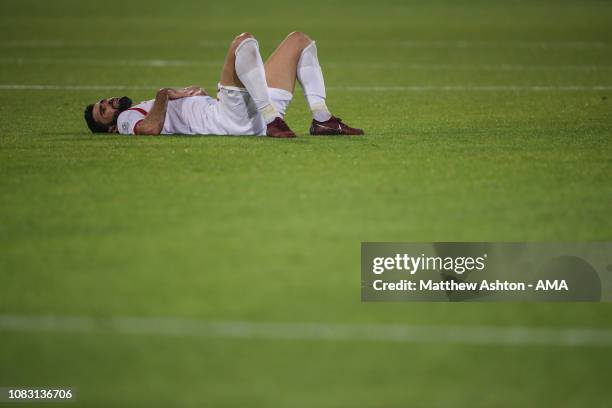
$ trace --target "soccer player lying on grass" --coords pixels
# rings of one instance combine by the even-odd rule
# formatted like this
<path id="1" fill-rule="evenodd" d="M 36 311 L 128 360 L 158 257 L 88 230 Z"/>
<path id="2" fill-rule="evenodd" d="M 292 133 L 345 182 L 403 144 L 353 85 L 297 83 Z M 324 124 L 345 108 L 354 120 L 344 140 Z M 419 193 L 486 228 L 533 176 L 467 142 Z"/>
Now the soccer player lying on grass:
<path id="1" fill-rule="evenodd" d="M 108 98 L 86 107 L 84 115 L 91 132 L 149 135 L 170 134 L 263 135 L 282 138 L 296 137 L 283 119 L 293 95 L 296 79 L 300 82 L 313 116 L 310 135 L 361 135 L 363 131 L 348 126 L 330 113 L 325 103 L 326 95 L 322 71 L 318 61 L 316 43 L 303 33 L 293 31 L 277 48 L 264 65 L 260 54 L 257 40 L 250 33 L 243 33 L 236 37 L 231 44 L 222 70 L 216 100 L 199 87 L 189 87 L 181 89 L 164 88 L 158 91 L 154 100 L 145 101 L 133 107 L 131 99 L 125 96 Z"/>

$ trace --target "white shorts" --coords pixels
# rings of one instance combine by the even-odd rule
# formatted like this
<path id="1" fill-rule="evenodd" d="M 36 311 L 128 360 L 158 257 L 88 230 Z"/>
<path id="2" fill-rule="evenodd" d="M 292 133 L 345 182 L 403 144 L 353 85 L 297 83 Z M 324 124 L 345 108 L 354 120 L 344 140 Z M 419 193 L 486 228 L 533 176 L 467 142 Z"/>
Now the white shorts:
<path id="1" fill-rule="evenodd" d="M 223 130 L 227 135 L 266 135 L 266 125 L 262 116 L 258 113 L 251 97 L 246 89 L 218 84 L 218 90 L 217 97 L 219 101 L 216 111 L 216 120 L 218 128 Z M 287 108 L 292 98 L 293 94 L 283 89 L 273 88 L 268 88 L 271 100 L 281 117 L 284 117 Z"/>

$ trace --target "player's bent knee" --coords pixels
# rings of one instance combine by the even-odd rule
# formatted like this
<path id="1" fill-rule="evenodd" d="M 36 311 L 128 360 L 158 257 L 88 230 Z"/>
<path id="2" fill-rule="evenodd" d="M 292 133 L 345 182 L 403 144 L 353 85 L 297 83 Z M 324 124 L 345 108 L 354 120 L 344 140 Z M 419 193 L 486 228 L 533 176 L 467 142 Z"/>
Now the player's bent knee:
<path id="1" fill-rule="evenodd" d="M 298 42 L 304 45 L 306 45 L 313 41 L 312 40 L 308 35 L 302 32 L 296 31 L 295 31 L 288 34 L 287 39 Z"/>
<path id="2" fill-rule="evenodd" d="M 235 37 L 232 43 L 232 48 L 235 49 L 245 40 L 249 38 L 254 38 L 254 37 L 251 33 L 247 32 L 244 32 Z"/>
<path id="3" fill-rule="evenodd" d="M 234 42 L 241 42 L 246 39 L 249 38 L 254 38 L 254 37 L 251 33 L 247 32 L 245 32 L 240 34 L 235 37 Z"/>
<path id="4" fill-rule="evenodd" d="M 302 32 L 298 31 L 293 31 L 287 35 L 287 38 L 298 39 L 305 39 L 303 38 L 309 39 L 308 35 Z"/>

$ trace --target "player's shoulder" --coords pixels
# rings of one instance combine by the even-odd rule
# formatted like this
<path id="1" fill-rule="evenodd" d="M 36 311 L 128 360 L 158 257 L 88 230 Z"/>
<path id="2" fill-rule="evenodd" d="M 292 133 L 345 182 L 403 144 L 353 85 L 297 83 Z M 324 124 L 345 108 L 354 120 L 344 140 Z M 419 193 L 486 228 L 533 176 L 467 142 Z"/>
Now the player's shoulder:
<path id="1" fill-rule="evenodd" d="M 144 101 L 125 110 L 118 115 L 117 120 L 117 124 L 118 132 L 122 134 L 134 134 L 136 124 L 140 121 L 144 119 L 147 115 L 152 105 L 153 101 Z"/>
<path id="2" fill-rule="evenodd" d="M 120 116 L 124 114 L 128 115 L 135 114 L 139 114 L 145 116 L 147 115 L 150 110 L 152 106 L 154 101 L 150 100 L 151 101 L 145 101 L 141 102 L 138 104 L 134 105 L 120 113 Z"/>

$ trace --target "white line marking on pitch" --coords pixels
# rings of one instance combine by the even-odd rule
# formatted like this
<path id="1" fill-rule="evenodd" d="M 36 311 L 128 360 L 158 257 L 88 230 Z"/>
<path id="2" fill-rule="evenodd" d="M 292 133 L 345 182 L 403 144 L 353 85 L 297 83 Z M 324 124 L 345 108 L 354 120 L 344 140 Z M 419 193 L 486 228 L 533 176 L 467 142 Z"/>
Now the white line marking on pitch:
<path id="1" fill-rule="evenodd" d="M 484 85 L 470 85 L 426 86 L 416 85 L 414 86 L 336 86 L 328 87 L 327 90 L 358 92 L 470 92 L 565 92 L 588 91 L 608 91 L 612 90 L 612 85 L 536 85 L 532 86 L 506 85 L 494 85 L 490 86 Z M 62 85 L 8 84 L 0 84 L 0 90 L 24 90 L 55 91 L 63 90 L 68 91 L 97 91 L 126 90 L 146 90 L 153 91 L 161 86 L 149 85 Z"/>
<path id="2" fill-rule="evenodd" d="M 206 47 L 229 47 L 231 40 L 206 40 L 189 42 L 185 41 L 178 43 L 174 41 L 166 40 L 152 40 L 124 39 L 120 41 L 96 40 L 76 40 L 54 39 L 30 39 L 28 40 L 8 40 L 0 41 L 0 47 L 5 48 L 101 48 L 105 47 L 118 48 L 145 47 L 153 47 L 166 46 L 175 48 L 179 46 L 190 48 L 195 46 Z"/>
<path id="3" fill-rule="evenodd" d="M 531 86 L 507 85 L 460 85 L 438 86 L 424 86 L 417 85 L 413 86 L 353 86 L 331 87 L 327 89 L 345 91 L 368 92 L 387 92 L 391 91 L 406 92 L 427 92 L 431 91 L 442 92 L 463 92 L 467 91 L 484 92 L 553 92 L 558 91 L 562 92 L 579 91 L 605 91 L 612 90 L 612 85 L 594 85 L 590 86 L 582 85 L 560 85 L 556 86 L 552 85 L 535 85 Z"/>
<path id="4" fill-rule="evenodd" d="M 327 47 L 366 47 L 442 49 L 496 49 L 500 48 L 521 49 L 537 49 L 541 50 L 554 49 L 604 49 L 609 47 L 611 43 L 599 41 L 486 41 L 460 40 L 412 40 L 408 39 L 388 40 L 373 40 L 356 39 L 352 40 L 336 40 L 320 41 Z M 123 47 L 154 47 L 163 46 L 174 47 L 181 46 L 187 48 L 195 46 L 210 48 L 229 47 L 230 40 L 214 39 L 194 41 L 183 41 L 179 44 L 168 40 L 142 40 L 128 39 L 120 41 L 92 40 L 40 39 L 27 39 L 23 40 L 8 40 L 0 41 L 0 47 L 7 48 L 87 48 L 110 47 L 114 48 Z"/>
<path id="5" fill-rule="evenodd" d="M 612 347 L 612 329 L 558 328 L 503 327 L 485 326 L 420 326 L 396 324 L 344 324 L 322 323 L 286 323 L 243 321 L 209 321 L 168 318 L 124 317 L 96 318 L 90 317 L 0 315 L 0 331 L 27 332 L 97 333 L 191 337 L 230 338 L 276 340 L 354 341 L 398 342 L 403 343 L 446 343 L 492 345 L 589 347 L 587 346 Z"/>
<path id="6" fill-rule="evenodd" d="M 155 90 L 160 88 L 159 86 L 147 85 L 73 85 L 44 85 L 0 84 L 0 90 L 58 90 L 77 91 L 100 90 Z"/>
<path id="7" fill-rule="evenodd" d="M 543 65 L 501 64 L 484 64 L 422 63 L 386 62 L 366 62 L 362 61 L 348 62 L 335 62 L 325 62 L 324 67 L 329 66 L 345 67 L 348 65 L 366 68 L 385 69 L 400 69 L 423 70 L 452 71 L 562 71 L 566 70 L 571 71 L 599 71 L 612 70 L 612 65 Z"/>
<path id="8" fill-rule="evenodd" d="M 390 48 L 396 47 L 405 48 L 428 48 L 451 49 L 466 49 L 470 48 L 485 49 L 511 48 L 520 49 L 603 49 L 608 47 L 609 43 L 598 41 L 515 41 L 482 41 L 460 40 L 408 40 L 386 41 L 357 40 L 352 42 L 344 42 L 343 45 L 364 46 L 369 47 L 376 46 Z"/>
<path id="9" fill-rule="evenodd" d="M 605 71 L 612 70 L 612 65 L 532 65 L 510 64 L 457 64 L 385 62 L 373 62 L 355 61 L 348 65 L 375 69 L 398 69 L 452 71 L 578 71 Z M 64 58 L 40 58 L 18 57 L 0 57 L 0 64 L 11 65 L 84 65 L 140 66 L 165 68 L 172 67 L 206 66 L 221 67 L 224 61 L 212 61 L 157 59 L 112 59 Z M 342 63 L 333 61 L 324 63 L 326 67 L 347 66 L 346 62 Z"/>
<path id="10" fill-rule="evenodd" d="M 116 66 L 120 65 L 131 66 L 166 67 L 199 66 L 209 66 L 220 67 L 224 64 L 222 60 L 214 61 L 178 60 L 156 59 L 124 59 L 98 59 L 76 58 L 72 59 L 68 58 L 39 58 L 17 57 L 0 57 L 0 64 L 31 65 L 99 65 L 103 66 L 108 65 Z"/>

